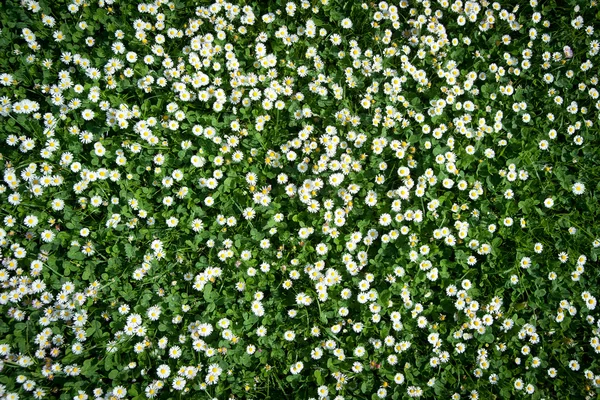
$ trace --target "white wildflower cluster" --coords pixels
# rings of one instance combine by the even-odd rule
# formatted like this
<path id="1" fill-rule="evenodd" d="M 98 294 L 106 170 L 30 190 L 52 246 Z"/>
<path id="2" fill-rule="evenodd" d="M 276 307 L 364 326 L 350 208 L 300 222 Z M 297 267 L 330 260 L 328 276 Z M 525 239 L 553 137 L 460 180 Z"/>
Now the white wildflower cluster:
<path id="1" fill-rule="evenodd" d="M 342 400 L 352 391 L 369 398 L 485 398 L 491 394 L 593 398 L 600 387 L 600 375 L 591 361 L 600 351 L 595 265 L 599 254 L 596 197 L 599 98 L 597 1 L 563 10 L 534 0 L 518 5 L 484 1 L 355 2 L 294 0 L 240 4 L 221 0 L 190 5 L 164 0 L 118 3 L 113 0 L 54 2 L 12 1 L 0 15 L 0 50 L 4 52 L 0 72 L 0 162 L 2 166 L 0 226 L 0 343 L 1 399 L 54 397 L 59 378 L 65 395 L 75 399 L 180 396 L 271 397 L 280 396 Z M 566 370 L 572 385 L 563 385 Z"/>

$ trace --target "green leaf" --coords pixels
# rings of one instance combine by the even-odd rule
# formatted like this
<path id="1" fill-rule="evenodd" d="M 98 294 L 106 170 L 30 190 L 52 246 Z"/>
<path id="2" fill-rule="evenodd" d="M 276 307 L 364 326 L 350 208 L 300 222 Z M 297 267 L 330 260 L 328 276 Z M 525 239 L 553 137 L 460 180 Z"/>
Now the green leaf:
<path id="1" fill-rule="evenodd" d="M 112 370 L 114 364 L 113 361 L 113 356 L 112 354 L 108 354 L 105 359 L 104 367 L 106 372 L 107 371 Z"/>
<path id="2" fill-rule="evenodd" d="M 88 267 L 86 267 L 82 275 L 82 279 L 86 281 L 88 281 L 90 278 L 91 273 L 91 269 L 88 265 Z"/>
<path id="3" fill-rule="evenodd" d="M 87 377 L 91 377 L 96 374 L 96 371 L 98 368 L 97 364 L 94 364 L 92 360 L 88 359 L 89 360 L 85 360 L 82 366 L 82 374 Z"/>
<path id="4" fill-rule="evenodd" d="M 368 389 L 368 386 L 366 382 L 363 382 L 361 385 L 361 391 L 362 393 L 366 393 Z"/>
<path id="5" fill-rule="evenodd" d="M 126 244 L 125 247 L 126 256 L 130 259 L 135 257 L 137 250 L 135 247 L 130 244 Z"/>
<path id="6" fill-rule="evenodd" d="M 85 255 L 81 252 L 79 248 L 75 246 L 72 246 L 69 250 L 67 254 L 68 257 L 75 260 L 81 261 L 85 259 Z"/>
<path id="7" fill-rule="evenodd" d="M 322 385 L 324 382 L 324 380 L 321 374 L 320 370 L 315 370 L 314 375 L 317 381 L 318 386 L 319 385 Z"/>
<path id="8" fill-rule="evenodd" d="M 492 343 L 494 342 L 494 338 L 493 334 L 489 333 L 485 333 L 480 339 L 481 342 L 486 343 Z"/>
<path id="9" fill-rule="evenodd" d="M 136 387 L 136 385 L 133 385 L 129 387 L 128 394 L 132 396 L 137 396 L 139 393 Z"/>
<path id="10" fill-rule="evenodd" d="M 212 299 L 211 293 L 212 294 L 213 287 L 211 283 L 207 283 L 204 288 L 203 293 L 204 300 L 208 302 Z"/>

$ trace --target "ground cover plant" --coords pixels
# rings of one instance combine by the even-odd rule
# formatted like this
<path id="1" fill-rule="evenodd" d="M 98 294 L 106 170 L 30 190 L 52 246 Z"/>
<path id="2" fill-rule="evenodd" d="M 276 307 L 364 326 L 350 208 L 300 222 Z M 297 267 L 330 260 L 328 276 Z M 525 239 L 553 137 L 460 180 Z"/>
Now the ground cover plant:
<path id="1" fill-rule="evenodd" d="M 378 398 L 501 399 L 593 399 L 600 393 L 600 321 L 597 310 L 600 243 L 599 43 L 597 30 L 600 13 L 597 1 L 511 1 L 411 0 L 370 2 L 331 0 L 209 2 L 179 0 L 144 3 L 126 0 L 7 0 L 0 4 L 0 313 L 0 399 L 182 399 L 374 399 Z"/>

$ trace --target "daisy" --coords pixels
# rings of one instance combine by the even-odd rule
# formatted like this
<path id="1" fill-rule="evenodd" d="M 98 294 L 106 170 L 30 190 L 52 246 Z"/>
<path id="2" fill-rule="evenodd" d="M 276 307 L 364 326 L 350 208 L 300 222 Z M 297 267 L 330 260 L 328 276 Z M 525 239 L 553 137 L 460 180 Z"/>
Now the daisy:
<path id="1" fill-rule="evenodd" d="M 169 357 L 172 358 L 176 359 L 180 357 L 182 353 L 181 348 L 178 346 L 174 346 L 169 349 Z"/>
<path id="2" fill-rule="evenodd" d="M 315 249 L 318 254 L 321 255 L 326 255 L 328 251 L 327 245 L 323 243 L 319 243 L 316 247 Z"/>
<path id="3" fill-rule="evenodd" d="M 8 198 L 9 203 L 13 205 L 19 205 L 21 202 L 21 195 L 18 193 L 12 193 Z"/>
<path id="4" fill-rule="evenodd" d="M 93 119 L 95 115 L 95 114 L 92 110 L 88 109 L 86 109 L 82 111 L 82 116 L 84 120 L 89 121 Z"/>
<path id="5" fill-rule="evenodd" d="M 178 219 L 174 217 L 170 217 L 170 218 L 166 220 L 166 223 L 168 227 L 172 228 L 177 226 L 179 221 Z"/>
<path id="6" fill-rule="evenodd" d="M 175 390 L 181 390 L 185 387 L 186 383 L 186 380 L 180 377 L 178 377 L 174 379 L 172 385 Z"/>
<path id="7" fill-rule="evenodd" d="M 585 191 L 585 186 L 584 184 L 580 182 L 573 183 L 572 190 L 575 195 L 580 195 L 584 193 Z"/>
<path id="8" fill-rule="evenodd" d="M 37 216 L 32 215 L 28 215 L 24 220 L 24 224 L 28 227 L 31 228 L 35 227 L 38 223 L 39 220 Z"/>
<path id="9" fill-rule="evenodd" d="M 44 230 L 41 235 L 41 239 L 45 242 L 48 243 L 52 242 L 54 239 L 55 235 L 52 231 L 48 230 Z"/>
<path id="10" fill-rule="evenodd" d="M 558 256 L 559 260 L 561 263 L 565 263 L 567 262 L 569 257 L 567 253 L 565 252 L 560 252 Z"/>
<path id="11" fill-rule="evenodd" d="M 341 25 L 344 29 L 348 29 L 352 28 L 353 24 L 351 20 L 349 18 L 345 18 L 341 21 Z"/>
<path id="12" fill-rule="evenodd" d="M 581 368 L 580 367 L 579 363 L 575 360 L 571 360 L 569 363 L 569 368 L 573 371 L 577 371 Z"/>
<path id="13" fill-rule="evenodd" d="M 517 379 L 514 383 L 514 385 L 515 389 L 520 390 L 522 390 L 524 385 L 522 380 L 521 379 Z"/>

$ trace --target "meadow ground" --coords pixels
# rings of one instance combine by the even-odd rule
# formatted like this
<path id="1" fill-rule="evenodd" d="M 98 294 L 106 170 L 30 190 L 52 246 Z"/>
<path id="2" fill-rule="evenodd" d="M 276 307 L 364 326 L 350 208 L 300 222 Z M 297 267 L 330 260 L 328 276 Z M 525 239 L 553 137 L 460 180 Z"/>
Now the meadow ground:
<path id="1" fill-rule="evenodd" d="M 600 320 L 597 309 L 600 243 L 599 34 L 600 9 L 596 1 L 513 1 L 412 0 L 369 2 L 337 0 L 156 1 L 147 4 L 126 0 L 6 0 L 0 6 L 0 398 L 7 399 L 351 399 L 596 399 L 600 391 Z"/>

